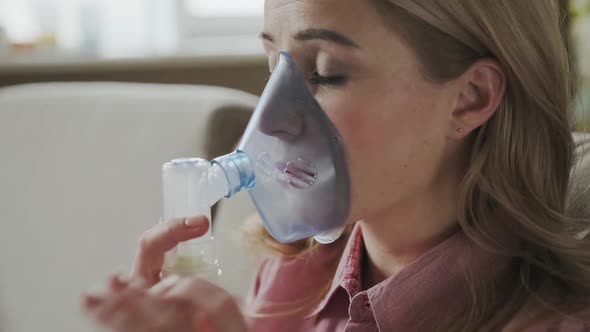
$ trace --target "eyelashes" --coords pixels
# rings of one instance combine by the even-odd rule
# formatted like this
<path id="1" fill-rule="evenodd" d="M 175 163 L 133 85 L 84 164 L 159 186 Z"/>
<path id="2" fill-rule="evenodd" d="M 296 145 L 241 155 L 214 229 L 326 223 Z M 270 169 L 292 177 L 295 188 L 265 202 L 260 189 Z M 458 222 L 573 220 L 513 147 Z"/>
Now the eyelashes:
<path id="1" fill-rule="evenodd" d="M 330 86 L 337 87 L 345 85 L 347 81 L 346 77 L 342 75 L 335 75 L 323 76 L 316 72 L 314 72 L 310 78 L 310 83 L 315 85 L 322 86 Z"/>
<path id="2" fill-rule="evenodd" d="M 339 87 L 345 85 L 347 82 L 347 77 L 343 75 L 326 75 L 328 76 L 320 75 L 316 70 L 309 79 L 309 82 L 314 85 L 321 86 L 328 86 Z M 272 75 L 272 72 L 265 78 L 265 83 L 268 83 Z"/>

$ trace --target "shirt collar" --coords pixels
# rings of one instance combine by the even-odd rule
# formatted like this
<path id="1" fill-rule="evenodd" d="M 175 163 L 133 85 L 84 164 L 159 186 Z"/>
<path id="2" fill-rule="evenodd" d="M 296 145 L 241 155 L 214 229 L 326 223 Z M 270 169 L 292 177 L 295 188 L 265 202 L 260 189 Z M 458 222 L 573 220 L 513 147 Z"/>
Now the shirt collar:
<path id="1" fill-rule="evenodd" d="M 355 293 L 361 290 L 361 281 L 362 261 L 364 249 L 361 227 L 357 224 L 354 227 L 345 247 L 335 273 L 332 283 L 328 292 L 324 298 L 306 318 L 307 318 L 317 315 L 325 308 L 332 298 L 337 289 L 341 287 Z"/>
<path id="2" fill-rule="evenodd" d="M 432 330 L 439 324 L 444 315 L 460 308 L 468 299 L 469 294 L 466 288 L 466 278 L 478 278 L 493 281 L 508 270 L 510 260 L 488 252 L 476 246 L 459 230 L 407 266 L 396 275 L 387 279 L 366 291 L 379 329 L 384 331 L 397 330 L 402 331 L 416 329 L 416 322 L 421 322 L 421 330 Z M 361 275 L 364 246 L 361 228 L 357 223 L 351 233 L 340 260 L 329 291 L 320 303 L 307 317 L 318 315 L 328 306 L 336 290 L 343 288 L 352 296 L 362 290 Z"/>

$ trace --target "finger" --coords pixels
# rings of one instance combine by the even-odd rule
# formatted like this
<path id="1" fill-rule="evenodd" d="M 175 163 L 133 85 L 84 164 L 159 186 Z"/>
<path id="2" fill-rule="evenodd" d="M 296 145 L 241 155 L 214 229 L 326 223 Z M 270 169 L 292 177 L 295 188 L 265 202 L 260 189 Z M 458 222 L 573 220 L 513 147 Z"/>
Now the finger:
<path id="1" fill-rule="evenodd" d="M 164 295 L 170 291 L 171 289 L 175 287 L 177 283 L 180 279 L 177 275 L 172 275 L 165 278 L 157 284 L 150 289 L 149 288 L 148 294 L 154 296 L 160 296 Z"/>
<path id="2" fill-rule="evenodd" d="M 82 309 L 87 313 L 94 309 L 98 306 L 104 303 L 106 297 L 107 297 L 108 293 L 104 284 L 97 283 L 92 286 L 86 291 L 82 293 L 81 297 L 81 301 Z"/>
<path id="3" fill-rule="evenodd" d="M 134 291 L 138 291 L 142 292 L 146 290 L 149 286 L 149 282 L 145 279 L 142 277 L 137 277 L 130 279 L 130 280 L 127 287 L 129 291 L 133 292 Z"/>
<path id="4" fill-rule="evenodd" d="M 122 277 L 118 275 L 114 275 L 109 278 L 109 282 L 108 283 L 110 291 L 115 293 L 119 293 L 126 289 L 129 285 L 129 282 Z"/>
<path id="5" fill-rule="evenodd" d="M 142 295 L 142 291 L 133 287 L 129 287 L 120 293 L 112 293 L 103 299 L 103 303 L 98 306 L 94 309 L 90 311 L 91 316 L 93 316 L 96 321 L 106 326 L 111 326 L 116 313 L 126 310 L 133 301 L 140 301 Z"/>
<path id="6" fill-rule="evenodd" d="M 103 297 L 92 294 L 86 293 L 82 295 L 82 307 L 84 311 L 88 312 L 94 309 L 103 303 Z"/>
<path id="7" fill-rule="evenodd" d="M 178 243 L 202 236 L 208 232 L 209 224 L 207 218 L 203 216 L 198 217 L 182 218 L 176 218 L 163 223 L 159 223 L 151 229 L 144 233 L 140 240 L 140 253 L 143 258 L 149 258 L 155 256 L 161 256 L 175 247 Z"/>
<path id="8" fill-rule="evenodd" d="M 220 299 L 231 298 L 231 296 L 227 291 L 203 278 L 185 277 L 177 281 L 176 286 L 164 297 L 169 298 L 187 298 L 189 295 L 194 302 L 202 302 L 208 306 L 213 305 Z M 204 297 L 201 295 L 207 295 Z"/>
<path id="9" fill-rule="evenodd" d="M 90 312 L 91 315 L 96 321 L 105 326 L 110 326 L 115 312 L 119 311 L 125 304 L 125 295 L 114 295 L 105 300 L 102 304 Z"/>
<path id="10" fill-rule="evenodd" d="M 116 331 L 123 331 L 127 332 L 140 331 L 148 331 L 150 317 L 141 311 L 141 304 L 145 299 L 136 294 L 129 297 L 126 304 L 120 308 L 121 309 L 114 313 L 111 322 L 111 326 Z"/>
<path id="11" fill-rule="evenodd" d="M 132 276 L 136 277 L 140 276 L 146 279 L 152 285 L 156 284 L 161 278 L 160 275 L 165 253 L 171 250 L 180 242 L 201 236 L 207 233 L 209 227 L 209 223 L 205 217 L 180 218 L 174 219 L 166 222 L 161 222 L 143 234 L 140 240 L 140 247 L 133 265 L 132 272 Z"/>
<path id="12" fill-rule="evenodd" d="M 213 322 L 207 315 L 199 313 L 200 314 L 195 314 L 193 317 L 192 324 L 193 330 L 201 332 L 213 332 L 215 331 L 215 327 Z"/>
<path id="13" fill-rule="evenodd" d="M 152 296 L 148 296 L 144 293 L 137 292 L 136 294 L 130 294 L 125 304 L 112 314 L 108 324 L 103 324 L 116 331 L 134 332 L 157 331 L 164 331 L 187 332 L 193 331 L 191 323 L 191 318 L 194 311 L 191 302 L 186 300 L 166 300 Z M 136 295 L 141 294 L 141 296 Z"/>
<path id="14" fill-rule="evenodd" d="M 173 298 L 183 298 L 190 297 L 192 304 L 199 310 L 202 315 L 203 319 L 208 319 L 214 326 L 215 330 L 224 331 L 244 330 L 245 326 L 245 320 L 236 301 L 230 293 L 216 285 L 203 279 L 191 278 L 185 278 L 178 282 L 178 285 L 167 294 L 166 297 Z"/>
<path id="15" fill-rule="evenodd" d="M 156 306 L 155 307 L 160 317 L 159 324 L 160 330 L 183 332 L 186 331 L 194 331 L 192 321 L 192 317 L 196 309 L 190 300 L 166 300 L 154 298 Z M 201 330 L 197 330 L 198 332 L 202 332 Z"/>
<path id="16" fill-rule="evenodd" d="M 122 331 L 171 331 L 174 329 L 166 328 L 174 324 L 176 311 L 174 306 L 150 296 L 146 296 L 139 298 L 135 297 L 130 301 L 129 306 L 125 306 L 124 314 L 118 315 L 114 320 L 113 326 L 117 326 Z"/>

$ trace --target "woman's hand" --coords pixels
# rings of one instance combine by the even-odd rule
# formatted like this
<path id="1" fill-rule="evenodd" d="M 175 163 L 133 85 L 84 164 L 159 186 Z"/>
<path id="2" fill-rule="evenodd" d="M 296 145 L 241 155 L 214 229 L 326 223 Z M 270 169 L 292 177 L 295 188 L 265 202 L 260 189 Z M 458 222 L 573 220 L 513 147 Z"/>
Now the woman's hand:
<path id="1" fill-rule="evenodd" d="M 150 289 L 145 288 L 145 284 L 126 281 L 118 277 L 112 277 L 109 281 L 105 292 L 98 294 L 87 294 L 83 296 L 83 308 L 90 317 L 104 327 L 117 332 L 226 332 L 238 332 L 247 331 L 245 320 L 232 296 L 224 290 L 202 279 L 169 277 Z"/>
<path id="2" fill-rule="evenodd" d="M 144 233 L 139 242 L 139 248 L 133 266 L 131 276 L 132 279 L 140 279 L 144 281 L 147 287 L 151 287 L 160 281 L 160 275 L 166 252 L 170 251 L 180 243 L 191 239 L 200 237 L 207 233 L 209 225 L 207 218 L 203 216 L 198 217 L 178 218 L 159 223 L 155 226 Z"/>

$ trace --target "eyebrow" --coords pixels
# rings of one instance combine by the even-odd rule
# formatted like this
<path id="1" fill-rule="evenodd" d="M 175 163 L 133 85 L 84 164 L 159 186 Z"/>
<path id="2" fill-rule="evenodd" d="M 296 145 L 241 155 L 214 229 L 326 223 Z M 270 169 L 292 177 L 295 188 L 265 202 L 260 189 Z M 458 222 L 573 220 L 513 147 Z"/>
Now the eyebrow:
<path id="1" fill-rule="evenodd" d="M 360 49 L 361 47 L 356 43 L 349 38 L 335 31 L 324 29 L 307 29 L 298 32 L 292 35 L 292 38 L 298 41 L 323 40 L 334 42 L 341 45 L 349 47 L 356 48 Z M 260 38 L 268 41 L 272 43 L 274 40 L 273 36 L 267 33 L 263 32 L 260 34 Z"/>

